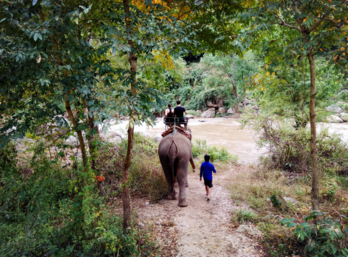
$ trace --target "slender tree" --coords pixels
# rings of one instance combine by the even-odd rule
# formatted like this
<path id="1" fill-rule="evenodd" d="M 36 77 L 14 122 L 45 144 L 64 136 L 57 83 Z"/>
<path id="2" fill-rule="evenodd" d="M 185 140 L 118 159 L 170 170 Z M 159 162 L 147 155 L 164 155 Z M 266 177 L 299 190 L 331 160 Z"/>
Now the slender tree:
<path id="1" fill-rule="evenodd" d="M 252 22 L 251 29 L 240 38 L 245 40 L 244 44 L 248 47 L 253 44 L 249 36 L 253 35 L 254 39 L 258 39 L 257 35 L 261 36 L 263 30 L 276 26 L 284 27 L 284 32 L 291 36 L 291 41 L 289 45 L 284 45 L 279 42 L 277 44 L 282 46 L 282 51 L 281 55 L 288 56 L 288 58 L 297 58 L 291 50 L 297 49 L 302 51 L 302 55 L 306 56 L 309 64 L 310 82 L 310 101 L 309 105 L 311 137 L 310 143 L 312 166 L 312 206 L 313 210 L 319 210 L 319 173 L 316 140 L 315 97 L 316 99 L 316 78 L 315 55 L 319 53 L 321 49 L 328 49 L 338 45 L 343 45 L 342 39 L 344 34 L 347 29 L 348 5 L 346 0 L 314 1 L 299 1 L 295 0 L 285 1 L 281 0 L 275 1 L 258 1 L 256 5 L 249 1 L 251 7 L 247 13 L 247 16 L 241 15 L 247 21 L 246 17 L 253 17 Z"/>

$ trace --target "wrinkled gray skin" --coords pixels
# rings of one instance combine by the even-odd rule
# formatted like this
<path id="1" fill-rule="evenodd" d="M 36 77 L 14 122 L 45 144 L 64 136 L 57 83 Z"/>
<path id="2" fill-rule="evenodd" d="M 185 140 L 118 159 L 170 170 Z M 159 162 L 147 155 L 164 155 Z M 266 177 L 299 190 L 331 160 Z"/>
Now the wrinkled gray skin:
<path id="1" fill-rule="evenodd" d="M 160 160 L 163 170 L 165 174 L 168 185 L 168 199 L 172 200 L 176 199 L 174 187 L 175 176 L 179 185 L 179 201 L 178 205 L 182 207 L 187 207 L 185 187 L 188 187 L 187 179 L 188 165 L 191 159 L 192 163 L 193 163 L 191 146 L 191 142 L 188 138 L 176 131 L 168 135 L 162 139 L 160 143 L 158 148 L 158 152 Z"/>

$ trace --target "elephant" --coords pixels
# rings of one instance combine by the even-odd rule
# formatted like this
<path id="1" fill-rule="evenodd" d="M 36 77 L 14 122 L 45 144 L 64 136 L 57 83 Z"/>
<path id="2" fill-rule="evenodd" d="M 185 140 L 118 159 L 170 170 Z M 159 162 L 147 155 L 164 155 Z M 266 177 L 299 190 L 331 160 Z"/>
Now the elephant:
<path id="1" fill-rule="evenodd" d="M 179 201 L 178 205 L 181 207 L 187 207 L 185 187 L 188 187 L 187 177 L 188 167 L 188 163 L 190 162 L 194 172 L 195 168 L 192 155 L 191 145 L 191 141 L 184 135 L 175 130 L 172 133 L 164 137 L 161 141 L 158 148 L 158 152 L 161 164 L 167 181 L 168 187 L 168 199 L 172 200 L 176 200 L 174 186 L 175 176 L 179 185 Z"/>

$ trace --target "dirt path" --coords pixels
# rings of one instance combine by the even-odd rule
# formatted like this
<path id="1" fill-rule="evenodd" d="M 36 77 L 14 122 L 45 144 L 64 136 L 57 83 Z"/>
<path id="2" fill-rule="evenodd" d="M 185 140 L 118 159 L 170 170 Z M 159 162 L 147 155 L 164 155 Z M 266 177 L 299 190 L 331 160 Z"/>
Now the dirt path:
<path id="1" fill-rule="evenodd" d="M 235 172 L 241 172 L 241 167 L 233 167 L 230 171 L 220 172 L 217 166 L 218 173 L 214 178 L 214 185 L 210 202 L 205 199 L 205 190 L 203 184 L 199 179 L 199 174 L 195 173 L 189 173 L 188 178 L 189 186 L 186 193 L 187 197 L 188 207 L 182 208 L 177 205 L 178 201 L 164 200 L 157 204 L 151 204 L 147 203 L 141 206 L 137 211 L 139 220 L 144 222 L 153 221 L 153 227 L 157 229 L 162 249 L 173 249 L 173 243 L 177 246 L 175 250 L 170 250 L 166 256 L 190 257 L 199 256 L 258 256 L 257 243 L 257 239 L 252 239 L 243 234 L 236 231 L 236 229 L 231 228 L 231 212 L 244 207 L 234 205 L 231 199 L 230 192 L 226 187 Z M 162 231 L 173 234 L 174 239 L 170 238 L 170 234 L 160 236 Z M 176 190 L 178 194 L 178 188 Z"/>

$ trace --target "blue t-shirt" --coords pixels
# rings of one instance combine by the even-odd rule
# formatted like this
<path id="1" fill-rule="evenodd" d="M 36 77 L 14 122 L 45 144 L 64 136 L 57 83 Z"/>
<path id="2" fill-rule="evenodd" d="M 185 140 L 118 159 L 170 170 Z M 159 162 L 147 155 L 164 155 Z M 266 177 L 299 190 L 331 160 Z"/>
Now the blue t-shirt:
<path id="1" fill-rule="evenodd" d="M 213 179 L 212 174 L 212 172 L 216 173 L 216 171 L 213 164 L 208 161 L 209 162 L 204 162 L 201 164 L 200 173 L 200 177 L 202 177 L 203 175 L 204 180 L 211 180 Z"/>

